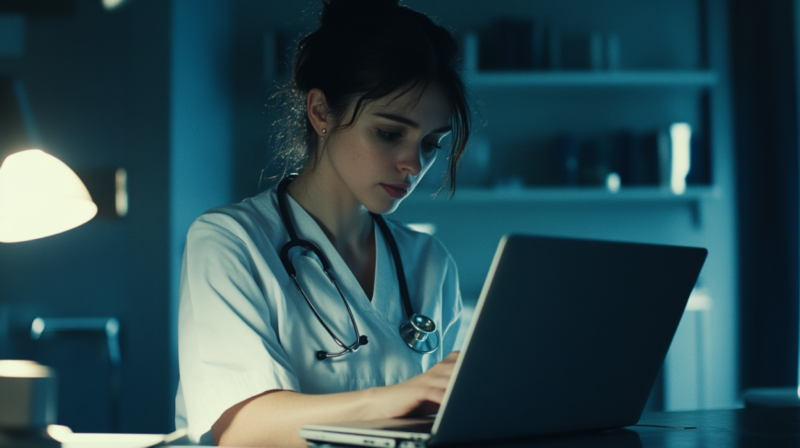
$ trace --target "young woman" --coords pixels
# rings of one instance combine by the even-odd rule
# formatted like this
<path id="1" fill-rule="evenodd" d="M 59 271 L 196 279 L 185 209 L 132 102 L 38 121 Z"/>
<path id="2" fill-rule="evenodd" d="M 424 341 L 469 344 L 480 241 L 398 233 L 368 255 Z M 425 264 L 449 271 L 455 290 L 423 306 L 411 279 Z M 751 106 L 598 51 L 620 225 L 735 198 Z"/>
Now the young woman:
<path id="1" fill-rule="evenodd" d="M 439 156 L 448 158 L 452 190 L 458 162 L 469 134 L 470 122 L 464 87 L 457 71 L 457 46 L 452 36 L 425 16 L 398 5 L 396 0 L 325 0 L 319 28 L 299 42 L 295 58 L 289 105 L 287 160 L 304 160 L 300 175 L 286 177 L 279 186 L 240 203 L 210 210 L 193 224 L 188 235 L 184 259 L 179 320 L 180 385 L 177 398 L 177 426 L 188 427 L 193 440 L 224 445 L 303 445 L 298 433 L 303 424 L 396 417 L 437 412 L 458 354 L 453 352 L 462 307 L 455 263 L 439 241 L 381 216 L 395 210 Z M 439 148 L 446 137 L 450 139 L 449 149 Z"/>

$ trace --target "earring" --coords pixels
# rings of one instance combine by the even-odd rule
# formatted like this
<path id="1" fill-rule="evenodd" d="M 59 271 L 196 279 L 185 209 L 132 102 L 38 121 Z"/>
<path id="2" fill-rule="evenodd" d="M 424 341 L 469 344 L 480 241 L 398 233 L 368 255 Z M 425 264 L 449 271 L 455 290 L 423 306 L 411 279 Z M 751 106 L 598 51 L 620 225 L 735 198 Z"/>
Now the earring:
<path id="1" fill-rule="evenodd" d="M 321 131 L 322 134 L 325 134 L 327 133 L 327 129 L 323 128 Z M 326 137 L 324 136 L 325 135 L 321 136 L 321 139 L 323 139 Z"/>

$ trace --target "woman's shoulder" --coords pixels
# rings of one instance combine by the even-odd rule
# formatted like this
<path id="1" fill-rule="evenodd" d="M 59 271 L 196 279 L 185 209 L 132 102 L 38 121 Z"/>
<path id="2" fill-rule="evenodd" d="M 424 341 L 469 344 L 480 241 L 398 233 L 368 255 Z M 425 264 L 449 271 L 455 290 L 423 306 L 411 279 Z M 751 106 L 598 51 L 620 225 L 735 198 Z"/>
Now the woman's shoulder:
<path id="1" fill-rule="evenodd" d="M 256 234 L 270 234 L 280 230 L 280 218 L 277 208 L 274 190 L 270 189 L 239 202 L 211 208 L 198 217 L 192 224 L 189 230 L 189 237 L 196 233 L 210 231 L 220 234 L 250 239 Z"/>

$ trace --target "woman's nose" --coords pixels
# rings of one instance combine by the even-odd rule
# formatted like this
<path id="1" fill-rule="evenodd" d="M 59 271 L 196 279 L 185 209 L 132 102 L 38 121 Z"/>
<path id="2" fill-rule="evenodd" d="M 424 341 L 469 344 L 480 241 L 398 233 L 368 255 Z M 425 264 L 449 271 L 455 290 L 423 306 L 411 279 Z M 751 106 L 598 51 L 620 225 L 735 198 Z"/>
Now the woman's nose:
<path id="1" fill-rule="evenodd" d="M 401 172 L 414 176 L 419 175 L 422 169 L 421 153 L 419 145 L 410 146 L 410 145 L 402 151 L 400 151 L 400 157 L 398 161 L 398 167 Z"/>

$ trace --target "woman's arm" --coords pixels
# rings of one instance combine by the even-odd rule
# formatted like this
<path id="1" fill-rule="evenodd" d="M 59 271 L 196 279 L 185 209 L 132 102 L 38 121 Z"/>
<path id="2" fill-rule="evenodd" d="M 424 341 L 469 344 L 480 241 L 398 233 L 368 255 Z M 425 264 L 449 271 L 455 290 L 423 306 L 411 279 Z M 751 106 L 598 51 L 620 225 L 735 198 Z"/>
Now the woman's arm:
<path id="1" fill-rule="evenodd" d="M 283 390 L 268 391 L 239 403 L 226 410 L 211 428 L 215 444 L 233 446 L 305 446 L 305 441 L 299 437 L 299 431 L 304 424 L 323 424 L 339 422 L 399 417 L 415 414 L 425 415 L 436 412 L 449 382 L 459 352 L 453 352 L 442 361 L 426 372 L 404 382 L 390 386 L 373 388 L 360 391 L 321 395 L 309 395 Z"/>

